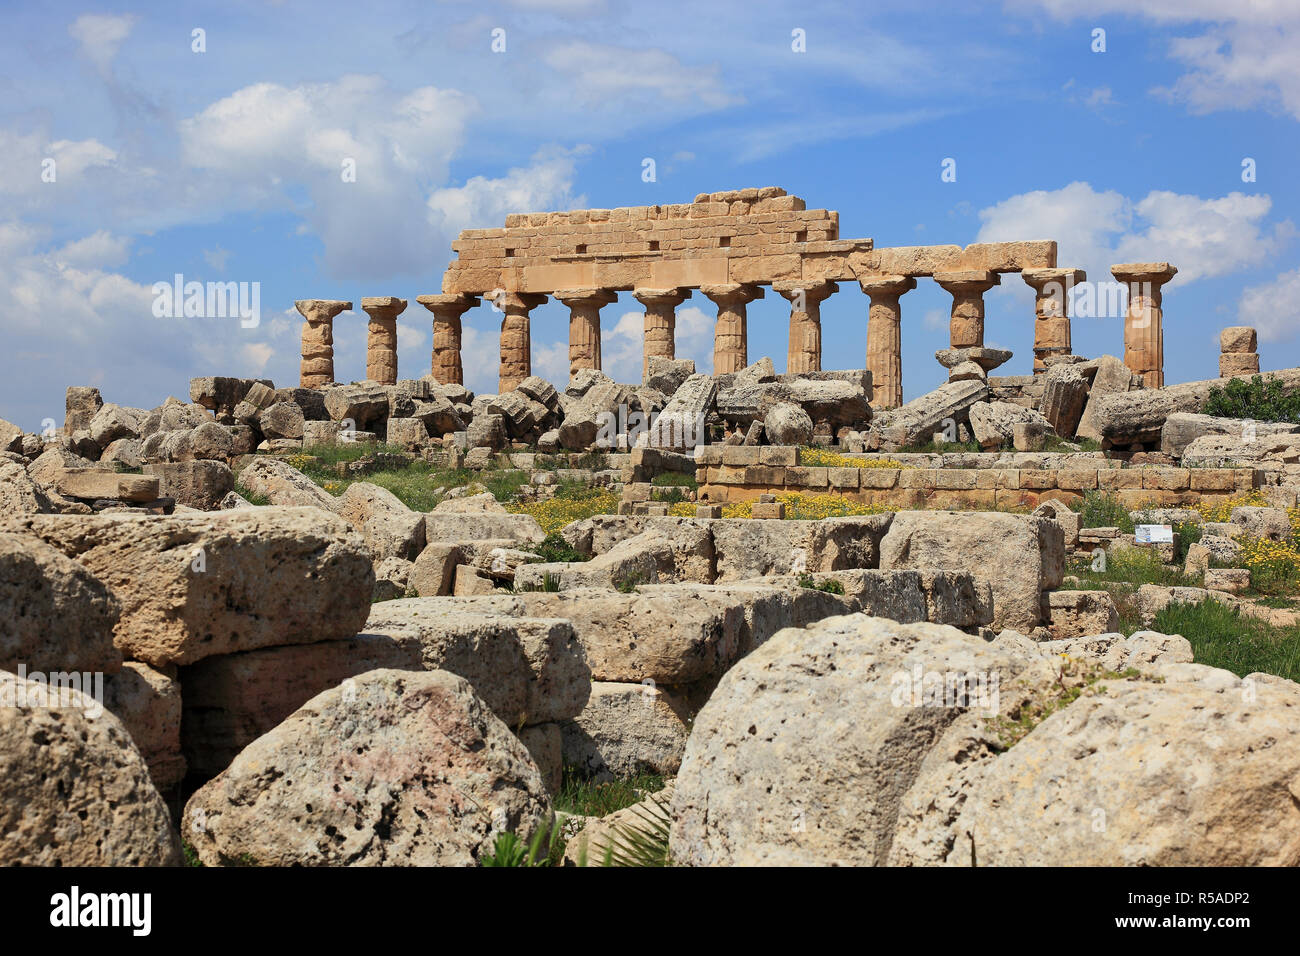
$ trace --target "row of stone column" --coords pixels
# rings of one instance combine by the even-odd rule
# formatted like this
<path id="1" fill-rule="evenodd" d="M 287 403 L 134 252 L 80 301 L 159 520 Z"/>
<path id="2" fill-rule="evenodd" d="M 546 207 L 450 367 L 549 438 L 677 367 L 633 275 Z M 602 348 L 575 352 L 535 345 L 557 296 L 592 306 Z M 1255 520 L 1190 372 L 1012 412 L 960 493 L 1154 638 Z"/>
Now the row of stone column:
<path id="1" fill-rule="evenodd" d="M 1129 288 L 1125 329 L 1125 363 L 1152 387 L 1163 385 L 1161 286 L 1178 271 L 1167 263 L 1132 263 L 1113 266 L 1112 273 Z M 917 287 L 916 279 L 902 275 L 877 275 L 858 280 L 869 301 L 866 365 L 873 375 L 875 407 L 888 408 L 902 404 L 900 296 Z M 1040 371 L 1049 356 L 1071 352 L 1071 329 L 1067 306 L 1070 290 L 1087 276 L 1082 270 L 1062 268 L 1024 269 L 1021 278 L 1035 290 L 1034 370 Z M 786 370 L 795 373 L 821 370 L 821 303 L 839 287 L 835 281 L 795 281 L 772 282 L 773 290 L 791 302 Z M 765 296 L 761 285 L 745 283 L 704 284 L 699 291 L 717 306 L 713 373 L 737 372 L 748 365 L 747 303 Z M 548 299 L 540 293 L 500 292 L 491 301 L 502 314 L 498 390 L 509 391 L 531 374 L 530 312 Z M 998 273 L 986 271 L 935 272 L 934 280 L 953 297 L 950 318 L 950 347 L 955 349 L 984 347 L 984 293 L 1001 282 Z M 433 314 L 432 375 L 442 383 L 462 383 L 462 314 L 480 303 L 477 295 L 435 294 L 416 298 Z M 614 292 L 601 289 L 557 290 L 553 296 L 569 308 L 569 373 L 602 367 L 600 309 L 618 299 Z M 353 304 L 335 300 L 301 300 L 295 304 L 303 317 L 301 380 L 303 387 L 319 387 L 333 380 L 332 319 Z M 367 378 L 385 385 L 397 382 L 396 318 L 407 306 L 406 300 L 387 296 L 362 299 L 362 308 L 368 315 Z M 637 288 L 632 294 L 644 308 L 644 368 L 653 357 L 674 358 L 676 308 L 691 294 L 688 288 Z"/>

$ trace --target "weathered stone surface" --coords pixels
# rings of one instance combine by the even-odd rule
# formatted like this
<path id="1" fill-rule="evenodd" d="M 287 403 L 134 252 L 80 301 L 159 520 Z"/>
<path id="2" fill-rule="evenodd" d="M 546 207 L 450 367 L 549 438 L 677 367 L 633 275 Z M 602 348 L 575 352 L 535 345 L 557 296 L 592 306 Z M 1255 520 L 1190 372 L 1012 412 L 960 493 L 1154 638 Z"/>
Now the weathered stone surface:
<path id="1" fill-rule="evenodd" d="M 436 542 L 426 546 L 420 553 L 412 565 L 408 579 L 408 585 L 420 597 L 446 596 L 452 593 L 456 567 L 463 562 L 463 554 L 459 544 Z"/>
<path id="2" fill-rule="evenodd" d="M 1076 365 L 1054 365 L 1045 373 L 1045 389 L 1039 410 L 1058 435 L 1065 437 L 1074 436 L 1088 397 L 1089 384 Z"/>
<path id="3" fill-rule="evenodd" d="M 112 403 L 106 403 L 96 412 L 88 427 L 92 440 L 102 449 L 115 440 L 121 438 L 139 438 L 140 417 L 135 410 Z"/>
<path id="4" fill-rule="evenodd" d="M 630 776 L 641 773 L 672 775 L 678 771 L 690 728 L 691 708 L 685 698 L 652 684 L 595 682 L 591 686 L 590 697 L 581 713 L 562 725 L 564 764 L 599 779 Z"/>
<path id="5" fill-rule="evenodd" d="M 671 854 L 684 865 L 865 865 L 886 863 L 902 800 L 948 729 L 967 709 L 986 715 L 1009 713 L 1024 696 L 1016 685 L 1023 680 L 1031 686 L 1051 682 L 1048 663 L 939 625 L 898 623 L 854 614 L 820 622 L 804 630 L 784 629 L 727 673 L 696 718 L 679 773 L 672 808 Z M 923 675 L 936 675 L 969 693 L 971 700 L 929 698 Z M 980 698 L 977 675 L 985 675 L 987 698 Z"/>
<path id="6" fill-rule="evenodd" d="M 672 396 L 688 378 L 696 374 L 695 362 L 690 359 L 677 359 L 653 355 L 647 358 L 644 383 L 668 396 Z"/>
<path id="7" fill-rule="evenodd" d="M 261 411 L 257 419 L 258 427 L 267 439 L 302 439 L 304 435 L 304 417 L 302 409 L 296 403 L 278 402 Z"/>
<path id="8" fill-rule="evenodd" d="M 814 584 L 837 580 L 844 588 L 843 598 L 848 611 L 886 618 L 902 623 L 931 622 L 970 630 L 993 621 L 993 600 L 991 587 L 987 581 L 967 572 L 940 570 L 846 570 L 812 574 Z M 791 576 L 766 581 L 791 587 L 799 587 L 799 577 Z"/>
<path id="9" fill-rule="evenodd" d="M 66 388 L 64 434 L 70 435 L 77 431 L 88 430 L 91 421 L 104 404 L 98 388 L 86 386 L 85 387 L 74 386 Z"/>
<path id="10" fill-rule="evenodd" d="M 390 491 L 368 482 L 354 482 L 335 502 L 335 511 L 355 530 L 360 532 L 375 561 L 391 557 L 414 560 L 425 547 L 425 514 L 412 511 Z"/>
<path id="11" fill-rule="evenodd" d="M 425 670 L 446 670 L 464 677 L 494 712 L 512 727 L 568 719 L 580 713 L 588 696 L 592 676 L 570 622 L 555 618 L 462 613 L 449 601 L 437 599 L 407 599 L 374 605 L 363 634 L 384 637 L 399 643 L 418 642 Z"/>
<path id="12" fill-rule="evenodd" d="M 0 515 L 11 515 L 49 512 L 50 503 L 47 497 L 36 485 L 27 471 L 20 465 L 12 461 L 0 459 Z M 42 458 L 48 455 L 58 455 L 57 451 L 43 453 Z"/>
<path id="13" fill-rule="evenodd" d="M 120 614 L 120 604 L 113 594 L 82 565 L 41 541 L 23 534 L 0 533 L 0 670 L 15 672 L 23 665 L 28 672 L 116 672 L 122 664 L 122 655 L 113 644 L 113 630 Z"/>
<path id="14" fill-rule="evenodd" d="M 293 506 L 313 506 L 331 511 L 335 508 L 336 499 L 296 469 L 284 462 L 274 458 L 258 457 L 242 469 L 238 475 L 239 483 L 251 492 L 268 500 L 272 505 Z"/>
<path id="15" fill-rule="evenodd" d="M 849 610 L 844 599 L 816 590 L 747 582 L 723 586 L 687 584 L 642 586 L 634 594 L 593 588 L 554 592 L 526 592 L 456 599 L 446 603 L 451 614 L 480 613 L 560 618 L 571 622 L 585 653 L 594 680 L 637 683 L 648 679 L 663 685 L 685 684 L 720 674 L 735 661 L 783 627 L 796 627 Z"/>
<path id="16" fill-rule="evenodd" d="M 808 571 L 819 572 L 879 567 L 880 541 L 891 526 L 892 513 L 878 515 L 842 517 L 813 521 L 765 519 L 730 519 L 711 522 L 717 561 L 717 583 Z"/>
<path id="17" fill-rule="evenodd" d="M 1258 353 L 1249 352 L 1247 353 L 1224 353 L 1219 356 L 1219 377 L 1254 376 L 1260 372 L 1260 358 Z"/>
<path id="18" fill-rule="evenodd" d="M 1131 371 L 1122 360 L 1114 356 L 1104 355 L 1096 360 L 1097 367 L 1091 383 L 1083 413 L 1075 430 L 1075 437 L 1100 441 L 1102 436 L 1096 422 L 1098 411 L 1103 396 L 1127 392 L 1132 387 L 1134 378 Z"/>
<path id="19" fill-rule="evenodd" d="M 519 568 L 515 578 L 516 587 L 521 590 L 543 590 L 548 577 L 561 588 L 592 587 L 630 587 L 638 585 L 691 581 L 701 583 L 713 583 L 715 562 L 713 540 L 707 525 L 688 520 L 679 523 L 672 532 L 660 527 L 650 529 L 621 541 L 607 551 L 586 562 L 533 564 Z"/>
<path id="20" fill-rule="evenodd" d="M 1114 632 L 1119 629 L 1119 615 L 1113 599 L 1106 590 L 1062 590 L 1053 592 L 1048 596 L 1050 620 L 1048 626 L 1054 639 L 1058 640 Z"/>
<path id="21" fill-rule="evenodd" d="M 1041 502 L 1032 512 L 1032 516 L 1053 519 L 1061 526 L 1064 538 L 1064 546 L 1068 551 L 1078 547 L 1081 517 L 1066 504 L 1056 499 L 1049 499 Z"/>
<path id="22" fill-rule="evenodd" d="M 944 431 L 945 422 L 950 420 L 955 425 L 965 420 L 972 405 L 988 400 L 989 390 L 983 381 L 967 380 L 947 383 L 891 411 L 884 422 L 885 434 L 893 444 L 906 445 L 930 440 L 935 431 Z"/>
<path id="23" fill-rule="evenodd" d="M 99 702 L 75 690 L 59 691 L 52 701 L 53 688 L 0 671 L 0 771 L 0 865 L 49 866 L 147 866 L 180 865 L 181 847 L 164 803 L 149 776 L 149 769 L 122 723 L 110 713 L 102 713 Z"/>
<path id="24" fill-rule="evenodd" d="M 234 491 L 234 475 L 230 468 L 222 462 L 210 460 L 198 460 L 186 462 L 164 463 L 151 463 L 144 467 L 145 473 L 159 478 L 159 495 L 175 499 L 177 504 L 203 511 L 217 510 L 225 497 Z"/>
<path id="25" fill-rule="evenodd" d="M 1280 508 L 1245 506 L 1233 507 L 1228 523 L 1239 526 L 1250 538 L 1265 539 L 1281 542 L 1287 540 L 1292 534 L 1290 518 L 1286 510 Z"/>
<path id="26" fill-rule="evenodd" d="M 221 772 L 251 742 L 274 728 L 315 695 L 375 669 L 423 670 L 419 642 L 407 635 L 362 634 L 318 643 L 273 647 L 208 657 L 182 669 L 184 716 L 182 746 L 193 776 L 204 781 Z"/>
<path id="27" fill-rule="evenodd" d="M 1026 632 L 1044 622 L 1047 615 L 1043 593 L 1059 586 L 1064 573 L 1064 539 L 1062 529 L 1054 520 L 993 512 L 902 511 L 896 514 L 880 544 L 880 569 L 887 570 L 898 568 L 955 569 L 988 576 L 994 597 L 994 626 L 999 629 L 1009 627 Z"/>
<path id="28" fill-rule="evenodd" d="M 604 425 L 608 430 L 612 415 L 617 419 L 620 404 L 626 404 L 631 390 L 607 380 L 593 385 L 584 392 L 579 401 L 566 410 L 564 419 L 559 428 L 560 443 L 565 449 L 584 450 L 594 444 Z"/>
<path id="29" fill-rule="evenodd" d="M 139 661 L 126 661 L 119 672 L 106 677 L 104 706 L 122 722 L 148 766 L 153 783 L 159 791 L 166 792 L 179 785 L 185 776 L 186 764 L 180 748 L 180 732 L 182 719 L 181 686 L 174 676 L 154 669 Z"/>
<path id="30" fill-rule="evenodd" d="M 1036 424 L 1047 430 L 1052 430 L 1051 424 L 1040 412 L 1007 402 L 978 402 L 971 406 L 968 413 L 972 434 L 982 447 L 995 450 L 1013 442 L 1015 424 Z"/>
<path id="31" fill-rule="evenodd" d="M 545 535 L 536 519 L 530 515 L 487 512 L 459 512 L 447 513 L 436 511 L 425 514 L 425 539 L 431 544 L 435 542 L 454 543 L 469 540 L 507 540 L 517 543 L 535 544 L 545 540 Z"/>
<path id="32" fill-rule="evenodd" d="M 123 474 L 99 469 L 67 469 L 57 476 L 55 486 L 58 492 L 65 496 L 90 500 L 101 499 L 117 499 L 134 502 L 152 501 L 159 497 L 159 478 L 151 476 Z"/>
<path id="33" fill-rule="evenodd" d="M 159 667 L 257 647 L 311 642 L 349 636 L 360 631 L 368 612 L 373 580 L 370 557 L 363 543 L 341 519 L 315 509 L 266 507 L 164 517 L 121 514 L 86 516 L 41 515 L 11 520 L 0 528 L 34 535 L 77 561 L 110 588 L 123 609 L 115 630 L 115 643 L 127 656 Z"/>
<path id="34" fill-rule="evenodd" d="M 1255 700 L 1246 700 L 1236 679 L 1219 671 L 1227 680 L 1215 686 L 1206 681 L 1157 684 L 1107 680 L 1103 693 L 1086 695 L 1044 722 L 992 764 L 966 802 L 953 830 L 968 833 L 980 865 L 1293 866 L 1300 861 L 1300 821 L 1294 792 L 1300 765 L 1300 694 L 1281 686 L 1262 689 Z"/>
<path id="35" fill-rule="evenodd" d="M 270 379 L 245 379 L 221 376 L 194 378 L 190 380 L 189 395 L 191 401 L 219 415 L 230 415 L 240 401 L 244 400 L 254 385 L 260 384 L 269 389 L 274 387 Z"/>
<path id="36" fill-rule="evenodd" d="M 365 430 L 387 416 L 389 407 L 389 393 L 385 387 L 376 383 L 356 383 L 349 385 L 341 385 L 326 390 L 324 400 L 326 410 L 332 420 L 341 423 L 351 422 L 356 430 Z"/>
<path id="37" fill-rule="evenodd" d="M 550 810 L 542 780 L 525 747 L 474 693 L 467 681 L 447 672 L 418 673 L 378 669 L 318 695 L 273 730 L 254 742 L 218 777 L 196 792 L 186 807 L 182 826 L 201 861 L 208 865 L 241 861 L 267 865 L 472 865 L 490 850 L 498 831 L 532 833 Z"/>
<path id="38" fill-rule="evenodd" d="M 714 376 L 694 374 L 685 379 L 638 443 L 649 447 L 690 450 L 706 442 L 704 423 L 714 404 L 719 390 Z"/>
<path id="39" fill-rule="evenodd" d="M 1238 434 L 1205 435 L 1191 441 L 1183 450 L 1182 465 L 1189 468 L 1257 467 L 1264 469 L 1280 470 L 1288 464 L 1300 463 L 1300 434 L 1273 434 L 1254 432 L 1239 428 Z"/>
<path id="40" fill-rule="evenodd" d="M 813 421 L 801 406 L 787 402 L 778 402 L 767 410 L 764 417 L 764 433 L 769 445 L 811 445 L 813 434 Z"/>
<path id="41" fill-rule="evenodd" d="M 1300 425 L 1277 422 L 1258 422 L 1219 417 L 1189 412 L 1176 412 L 1166 418 L 1161 429 L 1160 446 L 1161 453 L 1182 458 L 1188 446 L 1197 439 L 1206 436 L 1226 436 L 1239 439 L 1244 443 L 1251 438 L 1270 438 L 1282 435 L 1300 435 Z"/>

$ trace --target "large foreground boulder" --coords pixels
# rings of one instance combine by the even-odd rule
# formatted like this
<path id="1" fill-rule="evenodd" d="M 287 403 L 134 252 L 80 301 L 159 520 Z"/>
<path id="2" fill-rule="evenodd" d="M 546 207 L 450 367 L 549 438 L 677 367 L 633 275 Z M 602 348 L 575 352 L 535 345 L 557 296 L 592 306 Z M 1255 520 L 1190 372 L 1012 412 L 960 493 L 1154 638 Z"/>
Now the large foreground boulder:
<path id="1" fill-rule="evenodd" d="M 360 631 L 368 614 L 374 579 L 370 557 L 363 542 L 341 519 L 314 508 L 265 507 L 169 516 L 126 514 L 26 516 L 0 525 L 0 529 L 34 536 L 85 567 L 113 591 L 123 609 L 115 629 L 115 643 L 128 656 L 157 667 L 190 663 L 207 656 L 283 644 L 307 643 L 350 636 Z"/>
<path id="2" fill-rule="evenodd" d="M 181 860 L 180 846 L 165 804 L 151 780 L 148 767 L 121 722 L 92 697 L 75 690 L 55 690 L 48 685 L 0 671 L 0 866 L 145 866 L 178 865 Z"/>
<path id="3" fill-rule="evenodd" d="M 29 671 L 61 671 L 116 672 L 122 665 L 122 656 L 112 640 L 121 609 L 117 598 L 84 567 L 54 548 L 31 536 L 0 532 L 0 670 L 16 672 L 21 665 Z"/>
<path id="4" fill-rule="evenodd" d="M 532 833 L 546 818 L 550 806 L 539 772 L 525 748 L 463 679 L 450 673 L 376 670 L 320 694 L 240 754 L 229 768 L 194 794 L 184 811 L 183 830 L 204 864 L 376 866 L 474 865 L 490 850 L 497 832 Z"/>

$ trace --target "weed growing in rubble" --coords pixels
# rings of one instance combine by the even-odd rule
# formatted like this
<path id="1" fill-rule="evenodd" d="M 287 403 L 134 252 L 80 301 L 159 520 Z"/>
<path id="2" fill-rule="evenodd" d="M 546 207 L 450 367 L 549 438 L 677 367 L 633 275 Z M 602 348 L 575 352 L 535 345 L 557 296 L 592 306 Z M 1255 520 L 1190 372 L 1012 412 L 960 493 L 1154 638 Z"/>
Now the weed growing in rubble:
<path id="1" fill-rule="evenodd" d="M 1195 604 L 1179 603 L 1171 604 L 1157 613 L 1151 629 L 1170 634 L 1180 634 L 1191 643 L 1195 662 L 1230 671 L 1240 677 L 1256 672 L 1268 673 L 1292 680 L 1300 680 L 1300 625 L 1276 627 L 1263 620 L 1244 615 L 1237 609 L 1210 598 Z"/>
<path id="2" fill-rule="evenodd" d="M 836 579 L 828 578 L 818 582 L 811 573 L 804 573 L 798 578 L 798 582 L 801 587 L 839 595 L 843 595 L 845 590 L 842 582 Z"/>
<path id="3" fill-rule="evenodd" d="M 1254 374 L 1248 382 L 1241 378 L 1234 378 L 1223 387 L 1213 386 L 1201 410 L 1205 414 L 1229 418 L 1246 419 L 1263 422 L 1277 422 L 1300 423 L 1300 393 L 1287 395 L 1283 383 L 1275 378 L 1265 382 L 1262 376 Z"/>
<path id="4" fill-rule="evenodd" d="M 1134 534 L 1134 523 L 1126 506 L 1122 504 L 1117 496 L 1109 491 L 1089 490 L 1084 493 L 1082 505 L 1079 510 L 1081 528 L 1114 527 L 1124 534 Z"/>

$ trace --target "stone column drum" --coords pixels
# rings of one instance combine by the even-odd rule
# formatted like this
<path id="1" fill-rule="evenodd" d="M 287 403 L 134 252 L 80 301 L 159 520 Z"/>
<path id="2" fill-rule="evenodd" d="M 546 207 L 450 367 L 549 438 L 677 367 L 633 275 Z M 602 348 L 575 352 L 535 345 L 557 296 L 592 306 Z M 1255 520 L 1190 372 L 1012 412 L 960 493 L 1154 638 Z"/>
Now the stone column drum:
<path id="1" fill-rule="evenodd" d="M 397 380 L 397 316 L 407 308 L 407 300 L 390 296 L 378 297 L 364 297 L 361 302 L 362 308 L 369 317 L 367 344 L 367 356 L 366 379 L 381 384 L 395 384 Z"/>
<path id="2" fill-rule="evenodd" d="M 643 382 L 648 372 L 648 363 L 652 356 L 671 359 L 675 357 L 675 310 L 690 294 L 690 290 L 679 288 L 661 289 L 639 288 L 634 290 L 633 295 L 645 308 L 643 353 Z"/>
<path id="3" fill-rule="evenodd" d="M 773 290 L 791 302 L 787 358 L 787 374 L 821 370 L 821 326 L 820 303 L 839 289 L 835 281 L 820 281 L 779 281 L 773 283 Z"/>
<path id="4" fill-rule="evenodd" d="M 985 311 L 983 294 L 1001 281 L 997 273 L 979 270 L 934 273 L 934 280 L 953 297 L 950 322 L 950 348 L 983 347 Z"/>
<path id="5" fill-rule="evenodd" d="M 1259 355 L 1257 351 L 1257 335 L 1255 327 L 1245 326 L 1225 327 L 1220 334 L 1221 353 L 1219 359 L 1219 377 L 1249 376 L 1259 373 L 1260 369 Z"/>
<path id="6" fill-rule="evenodd" d="M 764 290 L 756 285 L 744 283 L 725 283 L 701 286 L 701 292 L 717 305 L 718 312 L 715 333 L 714 364 L 713 375 L 738 371 L 747 366 L 747 322 L 746 303 L 764 297 Z"/>
<path id="7" fill-rule="evenodd" d="M 569 343 L 570 377 L 581 369 L 601 369 L 601 345 L 600 312 L 602 307 L 617 300 L 617 294 L 606 290 L 591 289 L 587 290 L 564 290 L 553 293 L 554 297 L 570 308 Z"/>
<path id="8" fill-rule="evenodd" d="M 462 343 L 462 315 L 469 309 L 479 304 L 479 297 L 463 294 L 434 294 L 419 296 L 416 301 L 433 313 L 431 373 L 436 381 L 443 384 L 464 384 L 461 353 Z"/>
<path id="9" fill-rule="evenodd" d="M 1034 372 L 1040 372 L 1046 368 L 1045 359 L 1055 354 L 1070 354 L 1072 348 L 1070 319 L 1068 315 L 1068 297 L 1073 286 L 1087 278 L 1083 270 L 1060 268 L 1032 268 L 1021 271 L 1024 280 L 1036 293 L 1034 335 Z"/>
<path id="10" fill-rule="evenodd" d="M 894 408 L 902 404 L 901 370 L 901 295 L 917 287 L 913 277 L 898 275 L 877 275 L 858 279 L 862 291 L 870 297 L 867 333 L 866 367 L 872 372 L 873 394 L 871 405 L 877 409 Z"/>
<path id="11" fill-rule="evenodd" d="M 1143 375 L 1143 385 L 1148 388 L 1162 387 L 1164 383 L 1163 363 L 1162 286 L 1176 275 L 1178 270 L 1167 262 L 1117 264 L 1111 267 L 1115 279 L 1128 285 L 1128 305 L 1125 319 L 1124 340 L 1125 347 L 1124 362 L 1132 371 Z"/>
<path id="12" fill-rule="evenodd" d="M 492 301 L 504 314 L 501 325 L 499 379 L 498 391 L 502 393 L 513 390 L 523 379 L 531 376 L 531 357 L 530 310 L 546 302 L 546 294 L 511 292 L 506 292 L 493 297 Z"/>
<path id="13" fill-rule="evenodd" d="M 352 309 L 352 302 L 336 300 L 297 300 L 294 305 L 305 320 L 302 329 L 301 343 L 300 388 L 319 388 L 334 382 L 333 344 L 332 327 L 333 320 L 339 313 Z"/>

